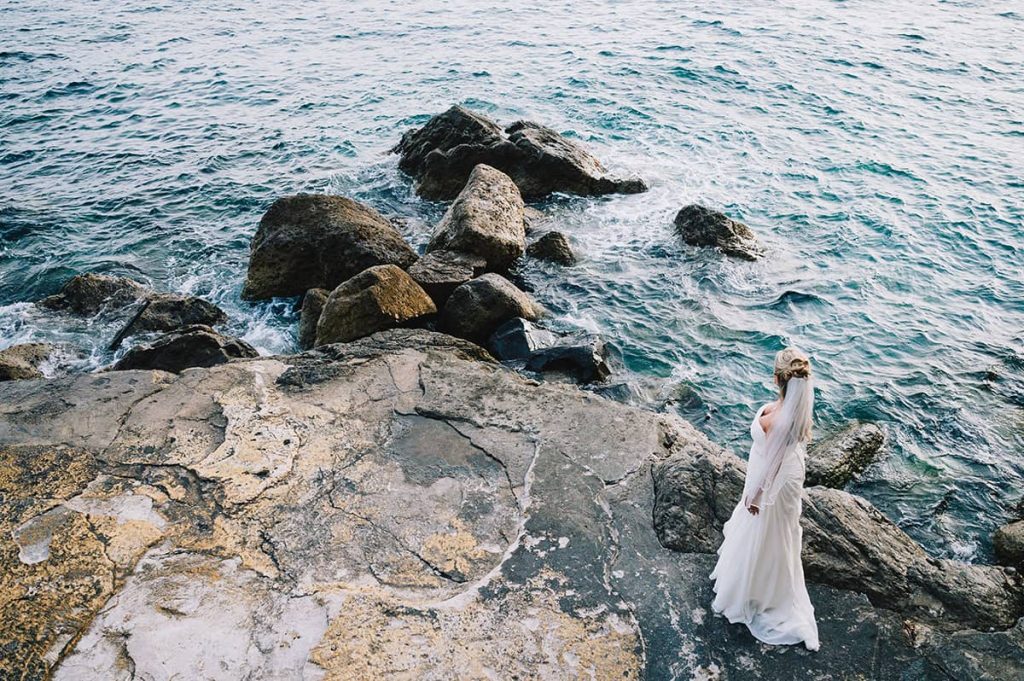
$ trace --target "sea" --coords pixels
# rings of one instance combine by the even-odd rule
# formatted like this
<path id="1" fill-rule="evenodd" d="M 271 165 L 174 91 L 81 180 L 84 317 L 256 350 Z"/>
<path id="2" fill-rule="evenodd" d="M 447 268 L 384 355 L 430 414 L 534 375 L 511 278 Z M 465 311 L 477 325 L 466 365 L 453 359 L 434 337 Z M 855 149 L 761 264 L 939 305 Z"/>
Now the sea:
<path id="1" fill-rule="evenodd" d="M 67 342 L 82 350 L 49 368 L 51 372 L 95 370 L 117 358 L 107 348 L 116 327 L 45 313 L 31 305 L 79 272 L 130 276 L 158 290 L 199 295 L 220 305 L 231 317 L 223 329 L 269 354 L 296 351 L 296 299 L 251 303 L 240 300 L 251 238 L 263 213 L 278 196 L 327 191 L 355 198 L 400 221 L 406 237 L 421 250 L 446 205 L 421 200 L 389 151 L 404 132 L 457 103 L 505 124 L 525 118 L 549 125 L 593 152 L 614 174 L 642 176 L 651 187 L 645 194 L 591 198 L 556 195 L 535 205 L 572 241 L 580 262 L 569 268 L 526 260 L 516 276 L 549 311 L 549 327 L 601 334 L 614 354 L 613 395 L 648 408 L 679 413 L 717 442 L 746 457 L 753 412 L 774 397 L 770 373 L 775 352 L 793 343 L 811 355 L 816 381 L 816 434 L 823 437 L 854 419 L 877 421 L 889 435 L 883 457 L 850 486 L 938 557 L 992 562 L 991 532 L 1014 517 L 1024 491 L 1024 71 L 1024 10 L 1018 2 L 847 1 L 785 2 L 565 2 L 226 0 L 220 2 L 4 0 L 0 14 L 0 348 L 29 341 Z M 752 264 L 682 244 L 672 225 L 676 211 L 697 201 L 749 224 L 769 253 Z"/>

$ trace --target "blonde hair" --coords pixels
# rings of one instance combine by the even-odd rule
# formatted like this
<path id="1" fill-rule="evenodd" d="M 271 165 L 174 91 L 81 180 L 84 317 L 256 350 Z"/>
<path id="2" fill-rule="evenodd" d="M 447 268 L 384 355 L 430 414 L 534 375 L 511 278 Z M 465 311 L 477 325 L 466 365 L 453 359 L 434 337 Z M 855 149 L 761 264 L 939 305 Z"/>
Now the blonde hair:
<path id="1" fill-rule="evenodd" d="M 811 374 L 811 368 L 809 358 L 804 352 L 793 346 L 789 346 L 776 354 L 774 366 L 774 375 L 780 387 L 782 397 L 785 397 L 788 383 L 791 378 L 808 378 Z"/>

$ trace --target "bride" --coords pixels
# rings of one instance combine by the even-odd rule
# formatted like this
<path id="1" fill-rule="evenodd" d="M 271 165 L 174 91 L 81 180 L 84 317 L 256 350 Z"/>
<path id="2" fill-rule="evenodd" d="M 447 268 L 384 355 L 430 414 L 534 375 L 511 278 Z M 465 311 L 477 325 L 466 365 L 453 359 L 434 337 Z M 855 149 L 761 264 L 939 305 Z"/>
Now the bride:
<path id="1" fill-rule="evenodd" d="M 716 566 L 709 577 L 715 581 L 712 609 L 717 616 L 726 616 L 730 623 L 743 622 L 757 639 L 770 644 L 793 644 L 803 641 L 808 650 L 819 650 L 818 632 L 813 607 L 806 589 L 801 559 L 802 529 L 799 523 L 802 507 L 801 493 L 804 480 L 805 443 L 810 439 L 814 397 L 809 358 L 797 348 L 787 347 L 775 356 L 774 377 L 779 389 L 779 399 L 759 408 L 751 426 L 752 443 L 743 495 L 723 529 L 724 536 Z"/>

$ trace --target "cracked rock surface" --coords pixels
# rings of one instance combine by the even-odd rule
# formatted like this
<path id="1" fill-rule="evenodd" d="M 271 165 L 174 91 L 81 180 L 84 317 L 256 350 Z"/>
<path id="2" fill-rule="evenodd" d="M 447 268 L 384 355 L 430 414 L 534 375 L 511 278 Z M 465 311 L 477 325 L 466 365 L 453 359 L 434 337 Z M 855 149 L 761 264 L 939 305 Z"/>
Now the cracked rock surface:
<path id="1" fill-rule="evenodd" d="M 812 583 L 823 649 L 766 646 L 709 611 L 717 523 L 737 474 L 729 455 L 678 417 L 623 406 L 566 384 L 539 384 L 507 370 L 471 343 L 423 330 L 399 329 L 289 357 L 257 358 L 180 372 L 126 371 L 0 384 L 0 678 L 55 679 L 464 679 L 659 679 L 1000 678 L 1019 669 L 1024 623 L 993 632 L 935 626 L 876 605 L 856 590 Z M 707 481 L 705 495 L 670 523 L 683 550 L 664 548 L 654 528 L 655 471 L 668 462 Z"/>

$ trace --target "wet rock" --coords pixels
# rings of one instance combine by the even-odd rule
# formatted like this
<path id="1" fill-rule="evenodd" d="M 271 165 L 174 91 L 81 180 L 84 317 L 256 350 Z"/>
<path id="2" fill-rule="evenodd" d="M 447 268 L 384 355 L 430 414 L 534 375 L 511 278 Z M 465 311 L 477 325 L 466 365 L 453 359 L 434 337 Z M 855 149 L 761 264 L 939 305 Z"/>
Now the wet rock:
<path id="1" fill-rule="evenodd" d="M 525 236 L 523 214 L 524 205 L 518 189 L 507 175 L 486 165 L 478 165 L 473 170 L 464 187 L 441 220 L 428 246 L 426 251 L 448 250 L 457 251 L 481 257 L 486 261 L 488 270 L 504 272 L 523 254 L 525 247 Z"/>
<path id="2" fill-rule="evenodd" d="M 548 217 L 540 210 L 530 206 L 524 206 L 524 223 L 526 235 L 529 236 L 536 231 L 545 223 L 548 221 Z"/>
<path id="3" fill-rule="evenodd" d="M 49 358 L 54 348 L 50 343 L 27 343 L 12 346 L 0 351 L 0 381 L 4 381 L 30 379 L 43 377 L 43 373 L 39 370 L 39 366 Z"/>
<path id="4" fill-rule="evenodd" d="M 74 276 L 66 282 L 59 293 L 45 298 L 37 302 L 39 306 L 50 309 L 66 311 L 83 316 L 95 315 L 102 310 L 120 311 L 146 298 L 150 293 L 144 285 L 125 277 L 89 273 Z"/>
<path id="5" fill-rule="evenodd" d="M 317 325 L 315 345 L 351 341 L 375 332 L 404 324 L 424 316 L 436 313 L 436 307 L 428 295 L 405 271 L 394 265 L 380 265 L 365 270 L 337 287 L 326 300 Z"/>
<path id="6" fill-rule="evenodd" d="M 428 294 L 439 309 L 443 307 L 451 293 L 460 285 L 484 273 L 488 262 L 480 256 L 449 250 L 436 250 L 427 253 L 408 269 L 409 274 Z"/>
<path id="7" fill-rule="evenodd" d="M 1024 519 L 1004 525 L 997 529 L 993 536 L 994 549 L 997 561 L 1002 565 L 1013 566 L 1024 570 Z"/>
<path id="8" fill-rule="evenodd" d="M 805 486 L 821 485 L 841 489 L 876 460 L 881 449 L 885 442 L 885 432 L 874 423 L 853 422 L 838 432 L 823 440 L 812 443 L 808 450 L 806 458 L 806 475 Z"/>
<path id="9" fill-rule="evenodd" d="M 227 315 L 217 306 L 197 297 L 166 293 L 147 293 L 138 304 L 138 310 L 115 337 L 111 344 L 111 349 L 116 349 L 126 337 L 146 332 L 165 332 L 191 325 L 200 325 L 213 326 L 227 321 Z"/>
<path id="10" fill-rule="evenodd" d="M 458 286 L 450 296 L 441 314 L 441 325 L 444 330 L 457 336 L 477 342 L 484 342 L 503 322 L 518 317 L 534 321 L 542 314 L 542 309 L 525 293 L 499 274 L 489 273 Z"/>
<path id="11" fill-rule="evenodd" d="M 708 247 L 718 247 L 727 255 L 749 260 L 756 260 L 764 255 L 764 251 L 753 232 L 744 224 L 731 219 L 722 213 L 696 204 L 692 204 L 680 209 L 675 218 L 675 226 L 685 243 L 693 246 Z"/>
<path id="12" fill-rule="evenodd" d="M 487 347 L 494 357 L 503 360 L 512 360 L 527 359 L 536 351 L 556 344 L 560 338 L 558 334 L 540 327 L 526 319 L 517 317 L 502 324 L 492 333 L 487 343 Z"/>
<path id="13" fill-rule="evenodd" d="M 258 357 L 258 353 L 254 348 L 244 341 L 219 334 L 210 327 L 202 325 L 193 325 L 170 332 L 159 337 L 151 343 L 136 346 L 130 349 L 112 368 L 116 371 L 134 370 L 138 369 L 159 370 L 176 373 L 192 367 L 208 367 L 227 362 L 233 359 Z"/>
<path id="14" fill-rule="evenodd" d="M 250 300 L 299 295 L 312 288 L 323 288 L 331 290 L 369 267 L 384 264 L 394 264 L 405 269 L 416 260 L 416 255 L 392 223 L 368 206 L 341 196 L 305 194 L 277 199 L 264 216 L 252 241 L 248 272 L 242 296 Z"/>
<path id="15" fill-rule="evenodd" d="M 545 233 L 527 247 L 526 253 L 534 258 L 548 261 L 567 266 L 575 264 L 576 258 L 572 250 L 567 237 L 562 232 L 550 231 Z"/>
<path id="16" fill-rule="evenodd" d="M 636 193 L 646 191 L 646 185 L 638 178 L 620 179 L 608 176 L 603 166 L 583 148 L 549 128 L 531 122 L 519 121 L 503 130 L 495 123 L 460 106 L 454 106 L 447 111 L 433 118 L 421 128 L 407 131 L 393 150 L 401 155 L 398 167 L 418 180 L 417 193 L 429 199 L 450 199 L 458 194 L 475 166 L 482 163 L 494 167 L 510 176 L 525 198 L 537 198 L 555 192 L 589 195 L 616 193 Z"/>
<path id="17" fill-rule="evenodd" d="M 325 289 L 315 288 L 307 291 L 303 298 L 299 322 L 298 339 L 299 347 L 304 350 L 312 348 L 315 344 L 317 327 L 322 311 L 330 292 Z"/>
<path id="18" fill-rule="evenodd" d="M 588 335 L 583 337 L 563 339 L 560 343 L 533 352 L 526 363 L 526 370 L 541 372 L 557 372 L 568 376 L 579 382 L 586 383 L 605 380 L 611 373 L 605 344 L 598 336 Z"/>

